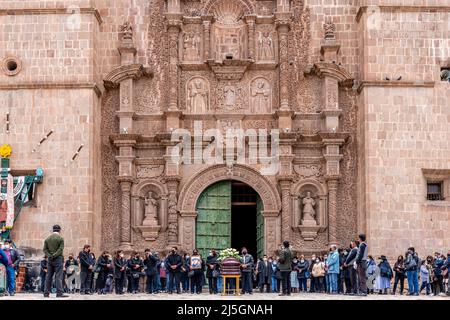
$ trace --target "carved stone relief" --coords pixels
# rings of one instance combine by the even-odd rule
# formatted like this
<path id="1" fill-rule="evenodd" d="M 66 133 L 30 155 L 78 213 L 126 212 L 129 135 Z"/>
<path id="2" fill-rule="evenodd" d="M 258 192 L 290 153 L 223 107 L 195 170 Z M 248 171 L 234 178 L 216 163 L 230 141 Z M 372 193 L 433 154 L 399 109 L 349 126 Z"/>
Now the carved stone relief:
<path id="1" fill-rule="evenodd" d="M 182 40 L 183 42 L 182 48 L 183 48 L 182 60 L 186 62 L 198 62 L 200 59 L 201 53 L 200 55 L 201 45 L 201 39 L 198 33 L 194 32 L 193 32 L 184 33 Z"/>
<path id="2" fill-rule="evenodd" d="M 195 77 L 188 81 L 186 90 L 187 104 L 186 102 L 187 107 L 187 111 L 191 113 L 200 114 L 204 113 L 210 110 L 210 87 L 209 83 L 206 79 L 199 77 Z"/>
<path id="3" fill-rule="evenodd" d="M 272 105 L 271 107 L 272 100 L 272 90 L 269 81 L 266 79 L 261 77 L 253 80 L 250 85 L 250 112 L 255 114 L 268 113 L 272 113 Z"/>
<path id="4" fill-rule="evenodd" d="M 238 111 L 244 109 L 244 89 L 240 83 L 232 82 L 220 82 L 217 89 L 216 93 L 216 97 L 217 101 L 216 105 L 218 109 L 215 111 L 221 112 L 234 111 Z"/>
<path id="5" fill-rule="evenodd" d="M 137 166 L 137 172 L 136 174 L 137 178 L 154 178 L 159 177 L 163 174 L 164 170 L 164 166 L 160 165 L 139 165 L 141 166 Z"/>

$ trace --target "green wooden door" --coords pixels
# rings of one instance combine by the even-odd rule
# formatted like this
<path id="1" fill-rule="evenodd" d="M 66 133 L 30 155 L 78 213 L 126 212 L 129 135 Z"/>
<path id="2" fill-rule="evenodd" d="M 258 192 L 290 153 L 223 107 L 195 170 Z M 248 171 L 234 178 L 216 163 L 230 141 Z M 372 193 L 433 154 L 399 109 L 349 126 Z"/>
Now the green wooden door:
<path id="1" fill-rule="evenodd" d="M 196 240 L 196 246 L 203 257 L 207 257 L 209 250 L 213 248 L 219 251 L 231 247 L 231 181 L 221 181 L 210 186 L 202 193 L 197 203 Z"/>
<path id="2" fill-rule="evenodd" d="M 263 256 L 264 252 L 264 218 L 262 212 L 263 208 L 263 204 L 259 196 L 257 196 L 257 208 L 256 223 L 257 247 L 257 258 L 261 258 Z"/>

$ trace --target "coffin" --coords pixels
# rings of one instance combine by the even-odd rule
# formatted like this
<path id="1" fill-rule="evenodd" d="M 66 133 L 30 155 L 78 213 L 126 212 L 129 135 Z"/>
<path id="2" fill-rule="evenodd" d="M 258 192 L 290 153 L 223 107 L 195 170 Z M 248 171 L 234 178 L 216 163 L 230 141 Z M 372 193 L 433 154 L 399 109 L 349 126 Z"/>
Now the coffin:
<path id="1" fill-rule="evenodd" d="M 224 275 L 240 275 L 240 261 L 235 258 L 230 257 L 225 259 L 224 259 L 221 264 L 221 268 L 223 276 Z"/>

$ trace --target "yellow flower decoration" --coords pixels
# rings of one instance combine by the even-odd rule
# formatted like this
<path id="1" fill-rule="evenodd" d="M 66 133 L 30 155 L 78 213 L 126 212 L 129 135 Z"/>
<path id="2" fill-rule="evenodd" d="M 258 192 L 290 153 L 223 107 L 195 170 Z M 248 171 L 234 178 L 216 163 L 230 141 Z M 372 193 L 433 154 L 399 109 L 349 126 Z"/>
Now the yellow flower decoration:
<path id="1" fill-rule="evenodd" d="M 7 144 L 3 144 L 0 148 L 0 156 L 3 158 L 7 158 L 11 155 L 12 151 L 12 148 Z"/>

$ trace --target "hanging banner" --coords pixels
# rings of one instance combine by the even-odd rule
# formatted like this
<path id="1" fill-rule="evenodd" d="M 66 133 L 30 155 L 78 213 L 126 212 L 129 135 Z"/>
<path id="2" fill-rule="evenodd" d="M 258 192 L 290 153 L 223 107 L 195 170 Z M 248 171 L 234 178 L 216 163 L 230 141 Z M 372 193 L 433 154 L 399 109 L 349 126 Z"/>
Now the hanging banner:
<path id="1" fill-rule="evenodd" d="M 11 228 L 13 227 L 15 215 L 14 214 L 14 191 L 13 180 L 13 176 L 9 174 L 8 176 L 7 189 L 7 211 L 6 228 Z"/>

